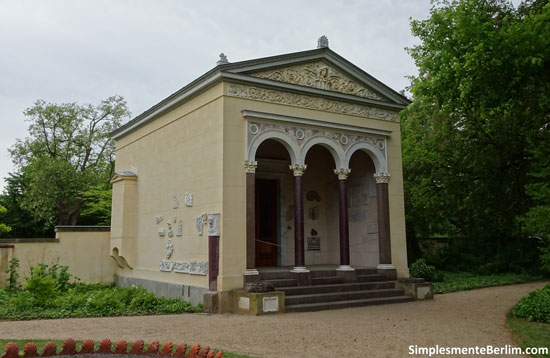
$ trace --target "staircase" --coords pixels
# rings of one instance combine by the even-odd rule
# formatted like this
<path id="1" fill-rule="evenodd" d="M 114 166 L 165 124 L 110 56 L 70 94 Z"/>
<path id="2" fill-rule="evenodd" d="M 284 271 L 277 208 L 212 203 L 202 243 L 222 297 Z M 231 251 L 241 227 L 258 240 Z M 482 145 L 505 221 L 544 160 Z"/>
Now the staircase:
<path id="1" fill-rule="evenodd" d="M 386 277 L 377 273 L 377 269 L 369 268 L 356 269 L 357 277 L 355 282 L 344 282 L 342 277 L 337 276 L 336 269 L 320 269 L 311 271 L 311 285 L 299 286 L 297 280 L 292 278 L 289 270 L 270 269 L 264 269 L 260 271 L 261 280 L 272 284 L 277 291 L 285 292 L 285 312 L 303 312 L 382 304 L 406 302 L 414 299 L 405 295 L 402 289 L 395 288 L 395 281 L 388 281 Z"/>

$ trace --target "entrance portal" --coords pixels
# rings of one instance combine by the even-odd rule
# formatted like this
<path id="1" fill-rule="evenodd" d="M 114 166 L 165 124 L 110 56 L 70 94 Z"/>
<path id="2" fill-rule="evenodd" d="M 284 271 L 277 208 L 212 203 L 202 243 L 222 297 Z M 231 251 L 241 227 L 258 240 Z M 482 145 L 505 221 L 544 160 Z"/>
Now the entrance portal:
<path id="1" fill-rule="evenodd" d="M 255 184 L 256 194 L 256 247 L 256 267 L 271 266 L 277 266 L 277 252 L 278 242 L 277 217 L 278 211 L 277 198 L 278 180 L 257 179 Z"/>

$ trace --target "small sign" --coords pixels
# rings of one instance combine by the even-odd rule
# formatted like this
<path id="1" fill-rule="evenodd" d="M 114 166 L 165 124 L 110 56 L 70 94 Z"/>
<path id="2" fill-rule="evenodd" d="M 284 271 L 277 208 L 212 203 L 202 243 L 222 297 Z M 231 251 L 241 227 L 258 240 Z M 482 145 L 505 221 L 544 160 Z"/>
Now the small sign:
<path id="1" fill-rule="evenodd" d="M 307 250 L 310 251 L 320 251 L 320 237 L 308 237 L 307 240 Z"/>

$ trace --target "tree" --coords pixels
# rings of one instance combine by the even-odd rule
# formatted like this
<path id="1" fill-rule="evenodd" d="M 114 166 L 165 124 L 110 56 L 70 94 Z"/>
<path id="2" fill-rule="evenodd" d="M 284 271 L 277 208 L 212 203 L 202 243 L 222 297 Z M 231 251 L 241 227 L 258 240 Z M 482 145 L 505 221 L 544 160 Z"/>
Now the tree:
<path id="1" fill-rule="evenodd" d="M 30 123 L 29 136 L 23 140 L 18 140 L 10 150 L 11 157 L 18 170 L 18 174 L 26 177 L 28 181 L 20 201 L 21 208 L 30 212 L 36 220 L 40 220 L 49 225 L 56 223 L 60 225 L 75 225 L 85 202 L 84 193 L 93 186 L 106 183 L 113 170 L 114 148 L 109 133 L 120 125 L 122 120 L 130 115 L 125 100 L 118 95 L 106 99 L 96 106 L 72 103 L 58 104 L 47 103 L 41 100 L 37 101 L 33 107 L 27 109 L 24 113 Z"/>
<path id="2" fill-rule="evenodd" d="M 0 223 L 0 234 L 2 233 L 6 233 L 10 231 L 11 231 L 11 227 L 3 223 Z M 7 210 L 4 206 L 0 205 L 0 215 L 5 214 Z"/>
<path id="3" fill-rule="evenodd" d="M 525 2 L 516 9 L 509 2 L 502 0 L 462 0 L 438 3 L 433 7 L 427 20 L 413 20 L 411 24 L 412 32 L 421 42 L 409 50 L 419 70 L 419 75 L 412 78 L 411 89 L 414 97 L 413 104 L 402 114 L 404 166 L 408 228 L 408 234 L 420 236 L 443 235 L 461 238 L 470 254 L 480 262 L 486 262 L 500 255 L 500 270 L 508 264 L 506 256 L 522 255 L 520 247 L 525 241 L 520 218 L 533 208 L 533 197 L 528 189 L 542 169 L 535 154 L 547 145 L 550 117 L 550 4 L 547 0 Z"/>

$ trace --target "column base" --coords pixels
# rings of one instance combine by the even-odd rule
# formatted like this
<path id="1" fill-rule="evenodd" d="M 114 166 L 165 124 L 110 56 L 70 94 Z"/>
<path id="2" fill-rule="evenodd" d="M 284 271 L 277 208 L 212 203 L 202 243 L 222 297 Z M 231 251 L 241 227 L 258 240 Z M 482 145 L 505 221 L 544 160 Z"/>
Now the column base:
<path id="1" fill-rule="evenodd" d="M 258 270 L 256 269 L 246 269 L 244 272 L 243 278 L 244 284 L 258 282 L 260 281 L 260 275 Z"/>
<path id="2" fill-rule="evenodd" d="M 294 273 L 309 273 L 310 271 L 305 267 L 295 267 L 289 272 Z"/>
<path id="3" fill-rule="evenodd" d="M 390 280 L 396 280 L 397 276 L 395 267 L 391 264 L 381 264 L 377 265 L 377 270 L 379 274 L 383 275 Z"/>
<path id="4" fill-rule="evenodd" d="M 342 278 L 345 283 L 357 282 L 357 272 L 352 267 L 347 265 L 343 265 L 343 266 L 347 266 L 351 268 L 351 270 L 349 269 L 345 269 L 341 270 L 340 267 L 336 270 L 336 274 L 337 276 Z"/>
<path id="5" fill-rule="evenodd" d="M 296 266 L 294 269 L 290 271 L 291 278 L 297 280 L 297 285 L 300 286 L 310 286 L 312 283 L 311 277 L 311 272 L 304 267 L 297 267 L 301 270 L 297 271 L 295 270 Z"/>
<path id="6" fill-rule="evenodd" d="M 355 271 L 355 269 L 350 265 L 341 265 L 335 270 L 338 271 Z"/>

